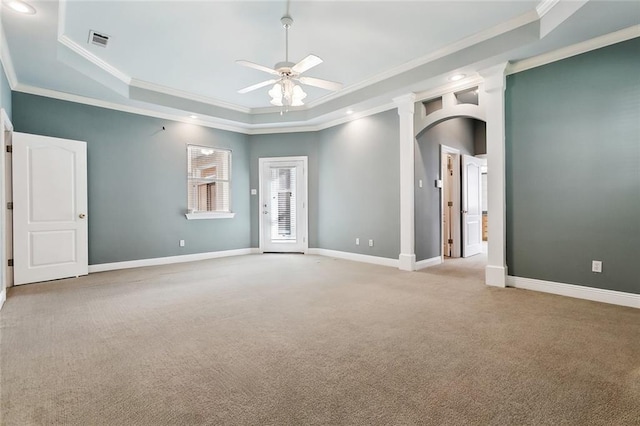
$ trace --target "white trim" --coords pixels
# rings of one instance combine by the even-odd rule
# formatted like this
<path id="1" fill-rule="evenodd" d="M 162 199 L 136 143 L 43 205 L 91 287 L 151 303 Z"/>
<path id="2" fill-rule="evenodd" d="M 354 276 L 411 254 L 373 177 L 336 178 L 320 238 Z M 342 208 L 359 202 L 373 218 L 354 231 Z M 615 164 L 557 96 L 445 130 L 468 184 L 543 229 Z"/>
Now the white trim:
<path id="1" fill-rule="evenodd" d="M 164 265 L 197 261 L 211 259 L 234 256 L 246 255 L 255 253 L 254 249 L 250 248 L 239 249 L 183 255 L 127 261 L 101 264 L 89 265 L 88 273 L 93 273 L 114 270 L 126 269 L 142 267 Z"/>
<path id="2" fill-rule="evenodd" d="M 401 74 L 441 58 L 451 55 L 464 49 L 485 41 L 539 20 L 537 12 L 534 10 L 531 11 L 499 24 L 493 27 L 452 43 L 425 56 L 412 60 L 390 70 L 383 72 L 363 81 L 308 103 L 306 107 L 310 109 L 332 100 Z"/>
<path id="3" fill-rule="evenodd" d="M 7 166 L 7 162 L 6 146 L 11 145 L 12 141 L 10 135 L 9 140 L 5 140 L 5 132 L 13 132 L 13 126 L 5 109 L 3 107 L 0 111 L 0 179 L 3 183 L 0 187 L 0 206 L 6 206 L 7 201 L 12 201 L 11 194 L 12 189 L 9 185 L 10 179 L 7 179 L 7 175 L 10 175 L 10 170 Z M 0 233 L 2 236 L 0 243 L 0 287 L 4 293 L 8 287 L 13 286 L 13 268 L 8 266 L 8 261 L 13 251 L 12 247 L 9 242 L 12 234 L 12 230 L 8 229 L 9 222 L 7 210 L 3 207 L 0 213 Z"/>
<path id="4" fill-rule="evenodd" d="M 268 127 L 259 127 L 263 125 L 247 125 L 229 120 L 213 118 L 195 120 L 188 117 L 183 113 L 166 113 L 144 108 L 130 106 L 81 96 L 22 84 L 18 84 L 11 89 L 18 92 L 40 96 L 113 110 L 185 123 L 250 135 L 273 134 L 308 132 L 315 132 L 390 110 L 397 106 L 391 102 L 348 116 L 315 125 L 284 127 L 275 127 L 279 125 L 286 125 L 286 123 L 274 123 L 267 125 Z"/>
<path id="5" fill-rule="evenodd" d="M 640 294 L 636 294 L 571 284 L 560 283 L 528 278 L 512 276 L 507 276 L 507 284 L 511 287 L 537 291 L 576 298 L 600 302 L 635 308 L 640 308 Z"/>
<path id="6" fill-rule="evenodd" d="M 553 51 L 512 63 L 507 68 L 506 75 L 514 74 L 554 62 L 611 45 L 638 37 L 640 37 L 640 25 L 635 25 L 630 27 L 611 33 L 569 46 Z"/>
<path id="7" fill-rule="evenodd" d="M 10 53 L 3 25 L 0 25 L 0 60 L 1 60 L 10 86 L 12 90 L 18 85 L 18 80 Z"/>
<path id="8" fill-rule="evenodd" d="M 455 93 L 467 90 L 480 85 L 483 81 L 481 77 L 476 74 L 459 81 L 453 82 L 448 82 L 444 85 L 416 93 L 416 102 L 420 102 L 433 99 L 439 97 L 451 92 Z"/>
<path id="9" fill-rule="evenodd" d="M 419 270 L 423 269 L 442 264 L 443 260 L 441 256 L 436 256 L 438 257 L 434 257 L 427 259 L 422 260 L 415 263 L 415 270 Z"/>
<path id="10" fill-rule="evenodd" d="M 484 107 L 486 118 L 487 168 L 492 171 L 487 175 L 488 201 L 488 211 L 492 213 L 488 214 L 488 246 L 487 265 L 485 273 L 485 281 L 487 285 L 506 287 L 506 209 L 505 134 L 505 98 L 506 78 L 504 73 L 507 62 L 482 70 L 479 74 L 483 77 L 484 81 L 479 90 L 479 104 Z"/>
<path id="11" fill-rule="evenodd" d="M 246 107 L 226 102 L 180 90 L 141 80 L 132 78 L 130 83 L 130 87 L 135 87 L 159 93 L 194 101 L 197 102 L 219 107 L 230 110 L 246 113 L 248 114 L 252 112 L 251 108 Z"/>
<path id="12" fill-rule="evenodd" d="M 108 63 L 82 47 L 66 35 L 60 35 L 57 41 L 75 53 L 101 69 L 117 79 L 128 85 L 131 85 L 132 78 L 128 75 Z"/>
<path id="13" fill-rule="evenodd" d="M 1 310 L 3 306 L 5 301 L 6 301 L 6 289 L 3 289 L 0 293 L 0 308 Z"/>
<path id="14" fill-rule="evenodd" d="M 375 256 L 354 253 L 318 248 L 310 248 L 307 254 L 336 258 L 346 260 L 366 263 L 398 268 L 399 264 L 397 259 L 386 258 Z"/>
<path id="15" fill-rule="evenodd" d="M 192 213 L 186 213 L 185 215 L 188 220 L 194 220 L 215 219 L 226 219 L 235 217 L 235 213 L 231 212 L 196 212 Z"/>
<path id="16" fill-rule="evenodd" d="M 245 134 L 249 134 L 248 129 L 229 123 L 235 123 L 228 120 L 216 119 L 195 121 L 184 114 L 178 114 L 166 113 L 138 107 L 128 106 L 67 93 L 25 85 L 20 83 L 12 90 L 19 92 L 56 99 L 87 105 L 151 117 L 160 118 L 191 124 L 196 124 L 201 126 Z"/>
<path id="17" fill-rule="evenodd" d="M 423 117 L 418 117 L 416 125 L 415 136 L 417 136 L 429 127 L 451 118 L 462 117 L 472 118 L 486 122 L 486 117 L 484 107 L 483 105 L 465 104 L 456 104 L 458 105 L 445 106 L 441 109 L 433 112 Z M 443 96 L 449 94 L 454 95 L 450 91 L 449 93 L 443 94 Z"/>
<path id="18" fill-rule="evenodd" d="M 409 93 L 393 99 L 399 116 L 399 141 L 400 199 L 400 253 L 398 261 L 400 270 L 411 271 L 415 270 L 415 225 L 414 221 L 415 211 L 414 187 L 415 183 L 415 148 L 414 125 L 415 101 L 415 93 Z"/>
<path id="19" fill-rule="evenodd" d="M 541 18 L 549 12 L 560 0 L 542 0 L 536 7 L 536 11 L 539 18 Z"/>

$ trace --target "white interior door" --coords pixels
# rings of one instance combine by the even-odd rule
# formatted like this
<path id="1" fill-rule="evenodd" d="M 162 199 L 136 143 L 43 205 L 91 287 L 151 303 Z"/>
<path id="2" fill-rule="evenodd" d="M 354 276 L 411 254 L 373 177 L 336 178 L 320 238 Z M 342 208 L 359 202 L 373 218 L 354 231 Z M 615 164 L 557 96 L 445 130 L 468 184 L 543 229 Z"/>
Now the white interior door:
<path id="1" fill-rule="evenodd" d="M 307 196 L 306 157 L 290 157 L 286 158 L 263 158 L 259 159 L 261 181 L 260 188 L 261 242 L 260 247 L 262 252 L 296 252 L 305 253 L 308 247 L 307 234 Z"/>
<path id="2" fill-rule="evenodd" d="M 14 284 L 22 284 L 83 275 L 88 274 L 88 252 L 86 142 L 82 142 L 13 132 L 13 196 Z"/>
<path id="3" fill-rule="evenodd" d="M 462 211 L 463 233 L 463 257 L 473 256 L 482 252 L 482 199 L 481 176 L 481 168 L 484 164 L 484 160 L 470 156 L 462 155 Z"/>

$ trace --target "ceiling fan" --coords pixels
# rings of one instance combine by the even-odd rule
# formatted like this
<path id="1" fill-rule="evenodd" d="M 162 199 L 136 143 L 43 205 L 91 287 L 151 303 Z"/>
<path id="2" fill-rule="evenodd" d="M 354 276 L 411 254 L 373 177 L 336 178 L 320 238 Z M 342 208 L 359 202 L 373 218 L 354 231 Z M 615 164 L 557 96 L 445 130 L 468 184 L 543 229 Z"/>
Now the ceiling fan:
<path id="1" fill-rule="evenodd" d="M 293 23 L 293 19 L 288 15 L 281 17 L 281 22 L 285 30 L 286 35 L 285 42 L 285 61 L 277 63 L 272 69 L 268 67 L 244 60 L 237 60 L 236 63 L 271 74 L 274 78 L 249 86 L 237 91 L 241 94 L 247 93 L 272 84 L 274 85 L 268 93 L 271 97 L 271 104 L 277 106 L 299 106 L 303 105 L 303 100 L 307 95 L 297 83 L 298 83 L 333 91 L 338 90 L 342 88 L 342 84 L 326 80 L 310 77 L 300 75 L 323 62 L 318 56 L 311 54 L 295 64 L 289 61 L 288 32 Z"/>

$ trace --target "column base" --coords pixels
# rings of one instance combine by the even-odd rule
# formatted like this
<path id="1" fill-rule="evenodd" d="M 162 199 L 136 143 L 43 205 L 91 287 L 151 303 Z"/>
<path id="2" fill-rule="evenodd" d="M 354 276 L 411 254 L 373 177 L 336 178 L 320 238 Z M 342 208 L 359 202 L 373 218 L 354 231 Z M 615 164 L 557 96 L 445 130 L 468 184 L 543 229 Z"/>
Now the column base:
<path id="1" fill-rule="evenodd" d="M 415 254 L 400 254 L 399 257 L 399 269 L 405 271 L 415 271 L 416 258 Z"/>
<path id="2" fill-rule="evenodd" d="M 507 270 L 506 266 L 497 266 L 487 265 L 485 272 L 485 284 L 487 285 L 505 288 L 506 286 L 506 282 Z"/>

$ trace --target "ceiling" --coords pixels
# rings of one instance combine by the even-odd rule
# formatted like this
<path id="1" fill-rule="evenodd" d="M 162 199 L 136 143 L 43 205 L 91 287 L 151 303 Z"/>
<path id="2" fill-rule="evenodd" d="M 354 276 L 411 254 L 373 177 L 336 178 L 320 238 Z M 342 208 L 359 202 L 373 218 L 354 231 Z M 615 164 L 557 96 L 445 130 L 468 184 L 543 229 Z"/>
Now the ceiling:
<path id="1" fill-rule="evenodd" d="M 630 1 L 344 1 L 116 1 L 70 0 L 62 1 L 27 1 L 37 9 L 36 15 L 20 15 L 3 6 L 3 63 L 10 62 L 14 90 L 63 94 L 185 117 L 195 113 L 200 120 L 250 129 L 315 124 L 332 119 L 347 109 L 364 110 L 388 103 L 395 96 L 412 91 L 424 91 L 447 84 L 447 78 L 457 71 L 472 77 L 481 69 L 501 62 L 520 60 L 640 24 L 640 2 Z M 325 61 L 304 75 L 341 82 L 345 87 L 336 93 L 306 86 L 306 105 L 280 116 L 280 109 L 269 106 L 268 87 L 243 95 L 236 90 L 270 78 L 269 74 L 236 65 L 235 60 L 244 59 L 270 67 L 285 59 L 285 36 L 279 19 L 288 12 L 294 20 L 290 36 L 290 59 L 294 62 L 313 52 Z M 88 43 L 90 29 L 111 36 L 107 49 Z"/>

